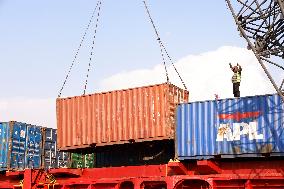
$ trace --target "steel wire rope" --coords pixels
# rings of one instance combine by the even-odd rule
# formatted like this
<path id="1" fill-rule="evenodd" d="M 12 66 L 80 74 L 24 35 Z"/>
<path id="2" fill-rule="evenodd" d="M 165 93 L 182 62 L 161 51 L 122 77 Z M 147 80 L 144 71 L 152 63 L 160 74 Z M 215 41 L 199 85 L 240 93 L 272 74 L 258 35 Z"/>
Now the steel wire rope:
<path id="1" fill-rule="evenodd" d="M 159 43 L 160 51 L 161 54 L 164 67 L 165 70 L 167 83 L 169 83 L 169 77 L 167 68 L 166 63 L 165 56 L 163 50 L 163 46 L 160 39 L 159 34 L 152 18 L 148 9 L 147 5 L 145 1 L 143 1 L 143 2 L 145 6 L 145 8 L 151 23 L 154 29 L 155 33 L 156 34 L 158 43 Z"/>
<path id="2" fill-rule="evenodd" d="M 148 7 L 145 0 L 143 0 L 144 5 L 148 16 L 151 23 L 155 32 L 157 39 L 161 49 L 163 61 L 164 61 L 164 65 L 166 72 L 167 82 L 169 82 L 168 72 L 166 66 L 164 55 L 163 51 L 164 51 L 171 63 L 174 69 L 183 85 L 186 91 L 187 89 L 187 88 L 184 81 L 183 80 L 180 74 L 174 64 L 171 57 L 166 49 L 166 48 L 161 39 L 155 24 L 154 23 L 154 22 L 151 15 Z"/>
<path id="3" fill-rule="evenodd" d="M 86 77 L 84 88 L 83 95 L 87 94 L 86 93 L 88 82 L 89 74 L 91 67 L 92 58 L 94 54 L 94 50 L 95 42 L 98 26 L 100 15 L 102 1 L 99 1 L 98 10 L 96 20 L 95 28 L 93 38 L 91 49 L 89 60 L 88 68 L 87 72 Z"/>
<path id="4" fill-rule="evenodd" d="M 76 51 L 75 55 L 71 64 L 71 66 L 70 66 L 64 81 L 58 95 L 58 97 L 61 97 L 62 92 L 65 86 L 70 75 L 72 69 L 76 60 L 77 60 L 78 55 L 84 41 L 86 36 L 94 17 L 99 4 L 99 1 L 98 1 L 89 21 L 82 37 L 78 47 Z"/>

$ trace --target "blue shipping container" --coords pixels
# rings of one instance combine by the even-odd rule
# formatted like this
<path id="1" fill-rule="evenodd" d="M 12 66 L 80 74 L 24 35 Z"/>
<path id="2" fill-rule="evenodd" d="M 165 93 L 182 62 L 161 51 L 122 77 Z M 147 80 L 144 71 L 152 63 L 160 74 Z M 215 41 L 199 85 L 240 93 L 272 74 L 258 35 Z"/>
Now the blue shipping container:
<path id="1" fill-rule="evenodd" d="M 26 147 L 26 136 L 27 124 L 18 122 L 10 122 L 11 126 L 11 148 L 9 149 L 8 156 L 8 169 L 24 170 L 25 169 L 25 165 Z M 10 154 L 10 159 L 9 157 Z"/>
<path id="2" fill-rule="evenodd" d="M 0 171 L 7 170 L 7 160 L 9 144 L 10 129 L 9 124 L 8 122 L 4 122 L 0 123 L 0 141 L 1 139 L 0 146 Z"/>
<path id="3" fill-rule="evenodd" d="M 37 126 L 28 125 L 24 123 L 11 121 L 11 122 L 0 123 L 0 141 L 3 141 L 0 145 L 0 171 L 11 170 L 23 170 L 26 168 L 41 168 L 41 147 L 42 149 L 41 143 L 42 139 L 41 134 L 41 127 Z"/>
<path id="4" fill-rule="evenodd" d="M 284 155 L 284 106 L 279 95 L 264 95 L 262 96 L 257 96 L 218 100 L 197 102 L 188 103 L 179 105 L 177 111 L 177 126 L 176 131 L 177 153 L 180 160 L 191 159 L 208 159 L 218 155 L 225 158 L 238 157 L 254 157 L 266 155 Z"/>
<path id="5" fill-rule="evenodd" d="M 27 125 L 26 145 L 26 161 L 25 159 L 26 164 L 25 168 L 40 168 L 41 166 L 41 157 L 42 151 L 41 153 L 42 147 L 42 127 L 31 125 Z"/>
<path id="6" fill-rule="evenodd" d="M 44 153 L 43 162 L 43 166 L 45 169 L 56 168 L 62 168 L 67 167 L 67 166 L 69 159 L 69 153 L 67 152 L 61 152 L 57 150 L 57 130 L 55 129 L 49 128 L 45 128 L 43 132 L 44 132 L 43 143 L 43 149 Z"/>

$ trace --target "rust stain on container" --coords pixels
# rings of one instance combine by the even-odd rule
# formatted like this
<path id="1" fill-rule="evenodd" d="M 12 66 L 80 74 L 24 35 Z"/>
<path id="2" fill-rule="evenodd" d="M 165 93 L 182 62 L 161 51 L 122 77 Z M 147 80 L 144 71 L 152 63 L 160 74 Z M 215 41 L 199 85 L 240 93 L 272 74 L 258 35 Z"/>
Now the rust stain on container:
<path id="1" fill-rule="evenodd" d="M 58 148 L 64 150 L 88 147 L 92 145 L 102 146 L 129 142 L 134 141 L 138 142 L 154 140 L 170 139 L 174 138 L 175 120 L 175 108 L 177 104 L 188 101 L 188 91 L 183 90 L 171 84 L 160 84 L 150 86 L 113 91 L 82 96 L 78 96 L 67 98 L 58 98 L 56 103 L 57 115 L 58 141 Z"/>

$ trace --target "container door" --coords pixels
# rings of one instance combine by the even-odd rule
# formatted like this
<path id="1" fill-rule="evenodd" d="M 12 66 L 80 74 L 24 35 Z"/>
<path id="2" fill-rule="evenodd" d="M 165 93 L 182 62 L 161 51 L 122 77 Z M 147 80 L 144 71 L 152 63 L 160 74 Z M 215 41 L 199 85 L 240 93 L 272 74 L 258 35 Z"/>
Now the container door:
<path id="1" fill-rule="evenodd" d="M 84 159 L 84 168 L 93 168 L 95 163 L 95 157 L 94 153 L 89 153 L 91 154 L 85 154 Z"/>
<path id="2" fill-rule="evenodd" d="M 7 169 L 7 162 L 8 154 L 9 140 L 10 136 L 9 123 L 3 122 L 4 123 L 0 123 L 0 171 L 8 170 Z"/>
<path id="3" fill-rule="evenodd" d="M 47 169 L 53 168 L 57 168 L 56 153 L 56 138 L 54 132 L 55 134 L 55 129 L 47 128 L 45 132 L 44 145 L 44 168 Z"/>
<path id="4" fill-rule="evenodd" d="M 34 168 L 39 168 L 41 167 L 41 163 L 42 147 L 42 131 L 41 127 L 36 126 L 35 129 L 35 146 L 34 163 Z"/>
<path id="5" fill-rule="evenodd" d="M 83 168 L 83 162 L 84 164 L 83 159 L 83 154 L 79 153 L 71 153 L 71 168 Z"/>
<path id="6" fill-rule="evenodd" d="M 58 168 L 67 168 L 68 166 L 69 158 L 69 154 L 68 152 L 64 152 L 58 151 L 57 154 L 57 161 L 58 165 L 57 163 Z"/>
<path id="7" fill-rule="evenodd" d="M 26 148 L 26 129 L 27 127 L 25 123 L 15 122 L 14 121 L 13 128 L 12 138 L 11 157 L 11 163 L 10 168 L 12 169 L 23 170 L 25 167 L 25 158 L 26 152 L 25 154 Z"/>
<path id="8" fill-rule="evenodd" d="M 40 168 L 41 162 L 40 160 L 41 156 L 41 140 L 42 138 L 41 127 L 30 125 L 27 126 L 27 130 L 26 151 L 26 168 Z"/>
<path id="9" fill-rule="evenodd" d="M 45 169 L 56 168 L 57 168 L 56 161 L 56 154 L 55 143 L 53 142 L 45 142 L 44 149 L 44 157 L 45 165 Z"/>

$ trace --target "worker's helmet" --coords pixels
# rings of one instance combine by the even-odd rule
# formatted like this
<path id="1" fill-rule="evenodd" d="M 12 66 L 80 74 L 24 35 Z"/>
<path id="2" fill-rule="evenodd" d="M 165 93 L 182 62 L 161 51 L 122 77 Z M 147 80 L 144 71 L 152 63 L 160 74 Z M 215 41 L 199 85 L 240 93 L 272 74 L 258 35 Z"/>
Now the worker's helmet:
<path id="1" fill-rule="evenodd" d="M 233 68 L 233 72 L 238 72 L 238 66 L 234 66 Z"/>

